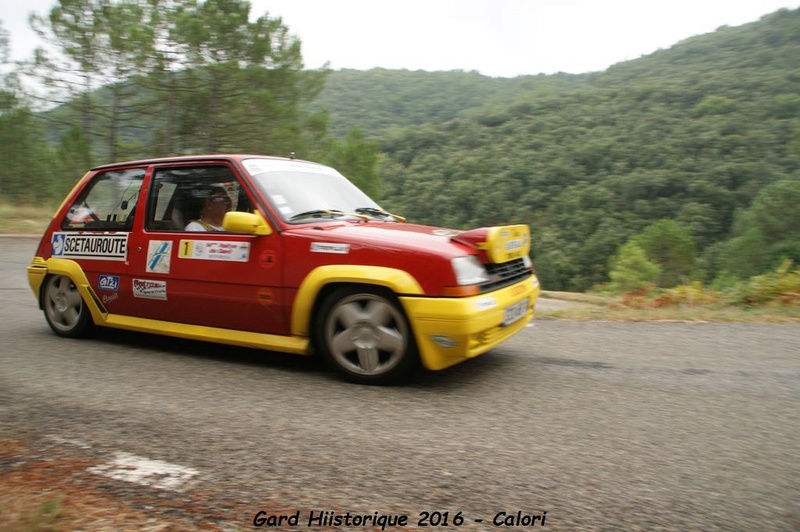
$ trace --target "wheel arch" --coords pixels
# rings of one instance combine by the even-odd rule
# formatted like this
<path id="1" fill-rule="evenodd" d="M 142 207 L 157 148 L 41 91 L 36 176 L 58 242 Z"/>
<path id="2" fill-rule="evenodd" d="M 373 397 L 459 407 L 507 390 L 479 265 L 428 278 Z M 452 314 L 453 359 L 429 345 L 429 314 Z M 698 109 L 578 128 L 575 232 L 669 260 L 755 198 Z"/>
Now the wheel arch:
<path id="1" fill-rule="evenodd" d="M 108 312 L 90 285 L 85 273 L 77 262 L 66 259 L 56 259 L 50 258 L 43 263 L 44 273 L 38 272 L 34 274 L 37 280 L 35 289 L 40 309 L 43 309 L 44 289 L 49 278 L 59 275 L 67 277 L 75 284 L 88 309 L 95 324 L 103 324 Z M 33 277 L 29 272 L 29 278 Z"/>
<path id="2" fill-rule="evenodd" d="M 350 286 L 357 285 L 374 288 L 383 288 L 390 292 L 393 297 L 404 295 L 420 295 L 425 294 L 417 280 L 407 272 L 394 268 L 375 266 L 341 265 L 315 267 L 303 281 L 298 289 L 292 309 L 291 332 L 293 336 L 310 336 L 313 320 L 317 310 L 329 295 L 339 287 L 346 285 Z"/>

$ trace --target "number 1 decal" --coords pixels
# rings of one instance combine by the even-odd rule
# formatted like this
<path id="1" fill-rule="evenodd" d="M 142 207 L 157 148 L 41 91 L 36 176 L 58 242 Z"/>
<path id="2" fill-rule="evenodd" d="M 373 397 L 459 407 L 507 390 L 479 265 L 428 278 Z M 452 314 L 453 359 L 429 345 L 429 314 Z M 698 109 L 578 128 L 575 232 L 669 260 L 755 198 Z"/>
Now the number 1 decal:
<path id="1" fill-rule="evenodd" d="M 192 248 L 193 240 L 181 240 L 181 243 L 179 256 L 182 258 L 190 258 L 192 255 Z"/>

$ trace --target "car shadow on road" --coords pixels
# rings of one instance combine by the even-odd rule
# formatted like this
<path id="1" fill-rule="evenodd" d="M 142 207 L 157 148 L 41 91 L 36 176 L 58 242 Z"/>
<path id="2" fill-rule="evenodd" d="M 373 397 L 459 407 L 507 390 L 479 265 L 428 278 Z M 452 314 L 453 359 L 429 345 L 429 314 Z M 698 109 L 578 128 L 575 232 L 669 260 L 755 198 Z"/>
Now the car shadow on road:
<path id="1" fill-rule="evenodd" d="M 172 355 L 213 360 L 232 364 L 274 368 L 279 368 L 286 371 L 309 372 L 323 374 L 329 372 L 322 360 L 314 356 L 301 356 L 253 348 L 242 347 L 203 341 L 178 338 L 168 336 L 98 327 L 93 336 L 93 340 L 111 343 L 132 348 Z"/>
<path id="2" fill-rule="evenodd" d="M 232 364 L 274 369 L 286 372 L 310 375 L 339 383 L 344 379 L 327 366 L 321 358 L 315 355 L 307 356 L 290 354 L 260 349 L 234 346 L 146 333 L 104 328 L 97 328 L 93 335 L 93 340 L 112 344 L 116 346 L 176 356 L 205 359 Z M 431 371 L 420 368 L 398 385 L 406 388 L 443 389 L 466 386 L 492 377 L 504 371 L 505 364 L 502 356 L 491 352 L 440 371 Z"/>

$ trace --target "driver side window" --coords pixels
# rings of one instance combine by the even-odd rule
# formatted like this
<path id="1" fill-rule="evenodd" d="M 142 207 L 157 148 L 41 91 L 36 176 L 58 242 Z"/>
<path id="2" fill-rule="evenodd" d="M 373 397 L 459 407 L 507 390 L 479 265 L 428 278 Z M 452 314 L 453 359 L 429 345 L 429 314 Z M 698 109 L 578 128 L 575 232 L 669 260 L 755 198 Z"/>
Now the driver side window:
<path id="1" fill-rule="evenodd" d="M 222 231 L 222 219 L 227 211 L 251 211 L 249 199 L 231 169 L 224 165 L 213 165 L 191 166 L 184 165 L 176 167 L 156 168 L 151 189 L 146 225 L 147 231 L 167 231 L 171 232 L 196 231 Z"/>

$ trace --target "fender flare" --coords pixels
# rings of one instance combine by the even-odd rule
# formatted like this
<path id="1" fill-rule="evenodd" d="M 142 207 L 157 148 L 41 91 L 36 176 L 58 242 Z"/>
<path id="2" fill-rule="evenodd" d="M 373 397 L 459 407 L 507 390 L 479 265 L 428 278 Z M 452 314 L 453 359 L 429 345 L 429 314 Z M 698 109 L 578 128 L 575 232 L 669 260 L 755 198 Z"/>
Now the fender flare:
<path id="1" fill-rule="evenodd" d="M 50 258 L 43 261 L 35 261 L 28 269 L 28 275 L 29 283 L 36 295 L 41 309 L 42 303 L 42 287 L 47 276 L 63 275 L 71 279 L 76 286 L 92 316 L 94 323 L 101 324 L 105 322 L 108 312 L 90 285 L 85 273 L 78 263 L 70 259 Z"/>
<path id="2" fill-rule="evenodd" d="M 400 269 L 376 266 L 354 265 L 329 265 L 315 268 L 305 278 L 299 287 L 292 306 L 291 323 L 291 335 L 310 337 L 310 326 L 313 310 L 319 294 L 325 286 L 332 284 L 350 284 L 373 285 L 388 288 L 398 295 L 423 295 L 424 292 L 416 279 L 407 272 Z"/>

